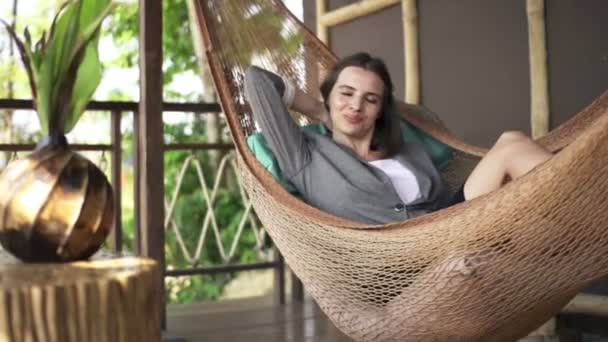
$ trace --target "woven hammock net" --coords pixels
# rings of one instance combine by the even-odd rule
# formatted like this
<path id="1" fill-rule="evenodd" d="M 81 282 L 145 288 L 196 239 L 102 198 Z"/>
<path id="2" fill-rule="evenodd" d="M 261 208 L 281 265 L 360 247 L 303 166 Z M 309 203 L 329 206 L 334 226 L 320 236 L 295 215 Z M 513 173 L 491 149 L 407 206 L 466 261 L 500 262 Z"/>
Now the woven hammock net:
<path id="1" fill-rule="evenodd" d="M 526 335 L 561 309 L 584 285 L 608 272 L 608 211 L 604 208 L 608 195 L 608 93 L 603 95 L 567 122 L 539 141 L 558 154 L 526 175 L 485 196 L 413 220 L 380 226 L 368 226 L 338 218 L 306 204 L 286 192 L 256 160 L 247 147 L 246 137 L 257 129 L 244 97 L 243 85 L 244 69 L 253 64 L 278 72 L 312 95 L 318 95 L 319 81 L 337 58 L 277 0 L 197 0 L 198 24 L 219 96 L 230 126 L 239 159 L 240 177 L 250 196 L 257 214 L 291 268 L 303 282 L 307 290 L 337 327 L 357 341 L 510 341 Z M 439 122 L 404 113 L 407 120 L 457 149 L 456 158 L 443 174 L 448 183 L 460 186 L 484 150 L 459 141 Z M 302 117 L 294 113 L 295 119 L 305 123 Z"/>

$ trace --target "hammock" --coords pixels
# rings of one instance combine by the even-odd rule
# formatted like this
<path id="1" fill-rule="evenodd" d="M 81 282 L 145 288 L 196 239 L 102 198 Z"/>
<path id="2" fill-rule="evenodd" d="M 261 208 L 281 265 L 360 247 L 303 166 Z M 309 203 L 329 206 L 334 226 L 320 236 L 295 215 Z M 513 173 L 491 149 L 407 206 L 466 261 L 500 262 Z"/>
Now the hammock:
<path id="1" fill-rule="evenodd" d="M 307 290 L 337 327 L 356 340 L 365 341 L 511 341 L 524 336 L 554 315 L 585 285 L 608 272 L 608 212 L 605 207 L 608 195 L 608 92 L 570 120 L 539 141 L 558 154 L 526 175 L 487 195 L 434 213 L 403 222 L 378 226 L 368 226 L 339 218 L 308 205 L 286 192 L 256 160 L 247 147 L 246 137 L 257 130 L 243 95 L 243 72 L 251 63 L 277 71 L 311 94 L 318 95 L 319 80 L 337 58 L 277 0 L 197 0 L 198 26 L 206 47 L 213 78 L 234 139 L 239 162 L 239 175 L 250 196 L 257 214 L 291 268 L 303 282 Z M 457 150 L 456 158 L 442 174 L 450 184 L 461 184 L 485 150 L 459 141 L 439 122 L 409 113 L 403 113 L 408 121 Z"/>

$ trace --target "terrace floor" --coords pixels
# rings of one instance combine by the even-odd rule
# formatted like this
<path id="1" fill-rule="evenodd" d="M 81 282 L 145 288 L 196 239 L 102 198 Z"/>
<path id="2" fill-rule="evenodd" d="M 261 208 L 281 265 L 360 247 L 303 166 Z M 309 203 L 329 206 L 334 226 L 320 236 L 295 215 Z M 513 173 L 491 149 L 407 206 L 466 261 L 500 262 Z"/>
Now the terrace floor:
<path id="1" fill-rule="evenodd" d="M 167 306 L 167 328 L 162 339 L 166 342 L 227 342 L 258 342 L 351 342 L 352 340 L 340 332 L 327 318 L 314 302 L 307 300 L 303 303 L 293 303 L 275 307 L 267 296 L 247 299 L 239 299 L 217 302 L 205 302 L 189 304 L 171 304 Z"/>
<path id="2" fill-rule="evenodd" d="M 173 304 L 167 305 L 167 328 L 163 336 L 163 342 L 307 342 L 354 342 L 336 328 L 312 300 L 308 299 L 303 303 L 294 303 L 281 306 L 274 306 L 270 297 L 254 297 L 246 299 L 236 299 L 217 302 L 204 302 L 180 305 Z M 607 318 L 582 315 L 559 315 L 556 322 L 545 325 L 519 342 L 544 342 L 549 341 L 572 342 L 608 342 L 608 331 Z M 557 324 L 557 335 L 554 330 Z"/>

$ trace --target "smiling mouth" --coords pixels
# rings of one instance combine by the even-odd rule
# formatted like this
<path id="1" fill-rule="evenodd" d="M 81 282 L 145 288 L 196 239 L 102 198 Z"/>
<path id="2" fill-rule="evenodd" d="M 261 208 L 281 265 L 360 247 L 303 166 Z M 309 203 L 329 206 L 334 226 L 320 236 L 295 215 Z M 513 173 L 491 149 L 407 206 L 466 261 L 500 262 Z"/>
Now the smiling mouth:
<path id="1" fill-rule="evenodd" d="M 363 121 L 363 117 L 359 116 L 354 116 L 344 115 L 345 120 L 349 123 L 352 124 L 357 124 L 362 122 Z"/>

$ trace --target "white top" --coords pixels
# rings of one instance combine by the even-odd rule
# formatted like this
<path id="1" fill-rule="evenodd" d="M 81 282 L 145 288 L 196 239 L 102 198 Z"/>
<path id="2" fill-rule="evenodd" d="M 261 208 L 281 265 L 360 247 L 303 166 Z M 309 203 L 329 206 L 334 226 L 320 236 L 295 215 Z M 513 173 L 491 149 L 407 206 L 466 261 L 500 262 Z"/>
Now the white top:
<path id="1" fill-rule="evenodd" d="M 417 180 L 414 174 L 407 168 L 395 159 L 382 159 L 368 162 L 373 166 L 383 171 L 388 176 L 401 200 L 406 204 L 410 203 L 421 197 L 420 188 Z"/>

